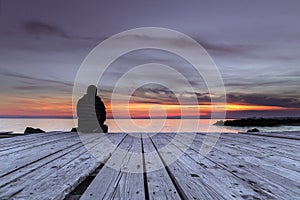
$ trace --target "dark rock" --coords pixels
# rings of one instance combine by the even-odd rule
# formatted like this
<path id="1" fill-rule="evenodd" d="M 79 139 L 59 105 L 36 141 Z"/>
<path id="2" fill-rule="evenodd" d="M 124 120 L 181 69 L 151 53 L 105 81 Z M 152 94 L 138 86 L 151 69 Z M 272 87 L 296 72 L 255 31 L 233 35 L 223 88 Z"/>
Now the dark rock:
<path id="1" fill-rule="evenodd" d="M 286 118 L 251 118 L 232 120 L 227 120 L 224 122 L 224 126 L 228 126 L 251 127 L 269 127 L 285 125 L 300 125 L 300 118 L 292 118 L 288 117 Z"/>
<path id="2" fill-rule="evenodd" d="M 77 128 L 75 127 L 71 129 L 71 132 L 77 132 Z"/>
<path id="3" fill-rule="evenodd" d="M 223 126 L 224 125 L 224 121 L 222 120 L 220 120 L 216 122 L 212 125 L 220 126 Z"/>
<path id="4" fill-rule="evenodd" d="M 46 131 L 44 131 L 39 128 L 26 127 L 25 131 L 23 132 L 26 133 L 43 133 Z"/>
<path id="5" fill-rule="evenodd" d="M 247 130 L 247 132 L 261 132 L 256 128 L 252 129 Z"/>

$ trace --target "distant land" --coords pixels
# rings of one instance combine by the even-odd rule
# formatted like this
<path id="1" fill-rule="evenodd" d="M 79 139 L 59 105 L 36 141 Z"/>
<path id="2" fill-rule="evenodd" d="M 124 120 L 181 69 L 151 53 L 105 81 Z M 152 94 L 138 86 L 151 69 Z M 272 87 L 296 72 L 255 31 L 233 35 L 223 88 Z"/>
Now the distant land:
<path id="1" fill-rule="evenodd" d="M 248 118 L 244 119 L 228 120 L 224 121 L 222 120 L 218 121 L 213 125 L 227 126 L 246 127 L 250 126 L 265 127 L 269 127 L 286 125 L 295 126 L 300 126 L 300 117 L 287 117 L 285 118 Z"/>

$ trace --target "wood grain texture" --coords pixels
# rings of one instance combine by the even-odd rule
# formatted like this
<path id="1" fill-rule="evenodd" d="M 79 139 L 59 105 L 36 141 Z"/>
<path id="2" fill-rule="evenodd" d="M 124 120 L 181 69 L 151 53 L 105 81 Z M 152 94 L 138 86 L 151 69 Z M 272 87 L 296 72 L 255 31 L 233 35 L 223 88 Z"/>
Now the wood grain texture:
<path id="1" fill-rule="evenodd" d="M 94 172 L 98 168 L 95 178 L 89 182 L 87 188 L 76 198 L 87 199 L 300 199 L 300 155 L 299 132 L 277 133 L 234 134 L 228 133 L 223 133 L 210 153 L 204 157 L 198 153 L 202 145 L 209 145 L 204 142 L 205 134 L 199 133 L 194 137 L 190 134 L 183 134 L 179 137 L 175 137 L 176 133 L 159 133 L 148 138 L 150 134 L 132 134 L 118 133 L 110 134 L 98 133 L 82 135 L 79 137 L 77 133 L 64 132 L 48 132 L 50 133 L 32 134 L 8 138 L 0 139 L 0 199 L 62 199 Z"/>
<path id="2" fill-rule="evenodd" d="M 276 174 L 272 170 L 262 167 L 261 162 L 248 162 L 244 159 L 250 156 L 251 152 L 247 150 L 243 150 L 242 148 L 234 149 L 234 146 L 228 146 L 226 142 L 225 142 L 220 139 L 214 148 L 206 158 L 207 158 L 228 171 L 231 172 L 242 180 L 247 182 L 254 187 L 254 189 L 260 193 L 265 193 L 272 196 L 277 199 L 287 199 L 285 198 L 293 199 L 299 196 L 300 189 L 299 188 L 299 184 L 285 176 Z M 198 134 L 193 143 L 190 147 L 193 151 L 185 152 L 196 159 L 200 159 L 199 153 L 198 153 L 203 140 L 203 135 Z M 264 161 L 265 154 L 261 149 L 261 153 L 256 153 L 255 155 L 260 157 L 260 161 Z M 242 146 L 244 145 L 240 142 L 239 143 Z M 230 141 L 232 145 L 232 140 L 230 140 Z M 262 197 L 259 194 L 258 197 Z M 228 137 L 229 135 L 223 136 Z M 238 143 L 234 143 L 237 145 Z"/>
<path id="3" fill-rule="evenodd" d="M 143 141 L 144 158 L 145 162 L 145 168 L 148 188 L 149 198 L 154 200 L 157 199 L 181 199 L 181 198 L 167 171 L 164 164 L 150 139 L 146 134 L 144 134 Z"/>

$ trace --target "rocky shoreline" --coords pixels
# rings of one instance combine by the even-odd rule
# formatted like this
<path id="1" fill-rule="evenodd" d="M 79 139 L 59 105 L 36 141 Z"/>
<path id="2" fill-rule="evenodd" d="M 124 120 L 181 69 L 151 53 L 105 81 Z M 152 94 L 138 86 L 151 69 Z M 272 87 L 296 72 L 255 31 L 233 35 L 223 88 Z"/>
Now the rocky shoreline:
<path id="1" fill-rule="evenodd" d="M 300 126 L 300 118 L 293 118 L 287 117 L 289 118 L 249 118 L 243 119 L 229 120 L 224 121 L 222 120 L 218 121 L 213 125 L 226 126 L 245 127 L 270 127 L 286 125 L 293 126 Z"/>

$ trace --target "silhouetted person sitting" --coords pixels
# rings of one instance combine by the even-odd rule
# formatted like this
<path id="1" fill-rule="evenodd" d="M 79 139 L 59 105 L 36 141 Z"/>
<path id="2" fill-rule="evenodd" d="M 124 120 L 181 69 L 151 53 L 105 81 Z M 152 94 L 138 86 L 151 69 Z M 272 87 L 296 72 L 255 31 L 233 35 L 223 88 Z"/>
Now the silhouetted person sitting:
<path id="1" fill-rule="evenodd" d="M 92 85 L 90 85 L 87 89 L 87 94 L 85 95 L 78 101 L 77 105 L 78 127 L 79 131 L 84 132 L 103 132 L 107 133 L 108 131 L 108 126 L 104 124 L 104 123 L 106 119 L 106 111 L 105 106 L 101 99 L 97 94 L 97 90 L 96 86 Z"/>

